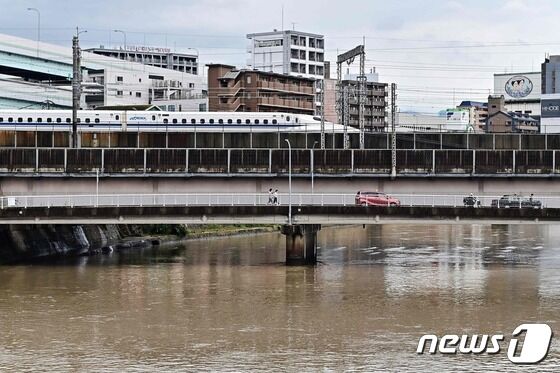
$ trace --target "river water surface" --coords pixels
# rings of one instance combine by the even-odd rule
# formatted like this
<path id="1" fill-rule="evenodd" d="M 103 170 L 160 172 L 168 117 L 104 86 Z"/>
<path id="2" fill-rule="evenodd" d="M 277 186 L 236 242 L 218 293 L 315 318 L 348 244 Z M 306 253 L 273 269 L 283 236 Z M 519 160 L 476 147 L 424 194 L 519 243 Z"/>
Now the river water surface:
<path id="1" fill-rule="evenodd" d="M 526 369 L 507 360 L 507 343 L 514 328 L 523 323 L 544 322 L 560 335 L 560 226 L 390 226 L 326 228 L 319 233 L 319 264 L 315 267 L 284 267 L 284 237 L 276 233 L 191 241 L 168 250 L 133 252 L 37 264 L 0 267 L 0 371 L 44 370 L 49 371 L 320 371 L 472 371 L 491 370 L 510 371 Z M 417 355 L 416 348 L 422 334 L 504 334 L 506 338 L 498 355 Z M 560 361 L 560 342 L 555 337 L 548 358 L 534 368 L 557 372 Z"/>

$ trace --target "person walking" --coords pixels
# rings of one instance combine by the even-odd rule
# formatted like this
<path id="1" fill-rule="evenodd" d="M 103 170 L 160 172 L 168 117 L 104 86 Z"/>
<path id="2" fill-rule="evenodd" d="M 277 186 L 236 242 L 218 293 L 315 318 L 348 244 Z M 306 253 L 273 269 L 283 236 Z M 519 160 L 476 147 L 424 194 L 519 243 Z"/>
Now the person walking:
<path id="1" fill-rule="evenodd" d="M 274 205 L 279 205 L 278 193 L 278 189 L 274 189 L 276 190 L 273 193 L 273 201 Z"/>
<path id="2" fill-rule="evenodd" d="M 274 203 L 273 196 L 273 189 L 271 188 L 269 188 L 268 195 L 268 200 L 267 205 L 272 205 Z"/>

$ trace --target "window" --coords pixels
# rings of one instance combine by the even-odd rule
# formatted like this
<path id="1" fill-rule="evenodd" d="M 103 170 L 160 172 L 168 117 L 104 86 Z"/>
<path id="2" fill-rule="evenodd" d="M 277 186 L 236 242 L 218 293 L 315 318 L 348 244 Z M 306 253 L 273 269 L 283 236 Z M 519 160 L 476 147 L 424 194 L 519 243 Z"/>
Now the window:
<path id="1" fill-rule="evenodd" d="M 100 119 L 99 118 L 95 118 L 94 122 L 96 123 L 100 123 Z"/>
<path id="2" fill-rule="evenodd" d="M 33 123 L 33 119 L 31 118 L 27 118 L 27 122 L 31 123 L 32 121 Z"/>
<path id="3" fill-rule="evenodd" d="M 52 123 L 52 118 L 47 118 L 47 123 Z"/>
<path id="4" fill-rule="evenodd" d="M 241 124 L 242 122 L 242 120 L 241 119 L 237 119 L 237 124 Z"/>
<path id="5" fill-rule="evenodd" d="M 164 124 L 168 124 L 168 120 L 166 117 L 163 121 Z"/>
<path id="6" fill-rule="evenodd" d="M 116 79 L 117 82 L 123 82 L 123 77 L 121 76 L 117 76 Z"/>
<path id="7" fill-rule="evenodd" d="M 277 120 L 275 119 L 273 119 L 272 122 L 272 124 L 277 124 Z"/>
<path id="8" fill-rule="evenodd" d="M 37 118 L 37 122 L 40 123 L 42 123 L 42 118 Z"/>
<path id="9" fill-rule="evenodd" d="M 0 122 L 3 122 L 3 118 L 1 116 L 0 118 Z"/>
<path id="10" fill-rule="evenodd" d="M 232 119 L 228 119 L 227 122 L 228 124 L 232 124 L 233 122 L 233 120 Z"/>
<path id="11" fill-rule="evenodd" d="M 187 120 L 183 118 L 181 122 L 182 124 L 186 124 L 187 122 Z"/>
<path id="12" fill-rule="evenodd" d="M 224 123 L 223 119 L 219 119 L 218 122 L 219 124 L 223 124 Z"/>
<path id="13" fill-rule="evenodd" d="M 191 123 L 194 124 L 196 124 L 196 120 L 195 119 L 191 119 Z"/>
<path id="14" fill-rule="evenodd" d="M 77 123 L 81 123 L 81 118 L 77 118 Z"/>
<path id="15" fill-rule="evenodd" d="M 247 124 L 251 124 L 251 123 L 250 119 L 246 119 L 245 123 Z"/>
<path id="16" fill-rule="evenodd" d="M 205 123 L 205 119 L 200 119 L 200 123 L 203 124 Z"/>
<path id="17" fill-rule="evenodd" d="M 156 116 L 154 115 L 152 115 L 152 120 L 155 121 L 156 120 Z"/>
<path id="18" fill-rule="evenodd" d="M 85 121 L 86 123 L 90 123 L 90 118 L 86 118 Z"/>
<path id="19" fill-rule="evenodd" d="M 116 95 L 117 96 L 123 96 L 123 91 L 121 90 L 117 90 Z"/>
<path id="20" fill-rule="evenodd" d="M 139 98 L 141 97 L 141 92 L 136 92 L 136 97 Z"/>
<path id="21" fill-rule="evenodd" d="M 259 119 L 255 119 L 254 123 L 257 124 L 259 124 Z"/>
<path id="22" fill-rule="evenodd" d="M 71 118 L 66 118 L 66 123 L 71 123 Z"/>
<path id="23" fill-rule="evenodd" d="M 289 122 L 290 120 L 290 116 L 286 116 L 286 121 Z"/>
<path id="24" fill-rule="evenodd" d="M 129 95 L 132 96 L 132 91 L 129 91 Z"/>
<path id="25" fill-rule="evenodd" d="M 119 115 L 115 115 L 115 120 L 119 120 Z"/>
<path id="26" fill-rule="evenodd" d="M 13 118 L 9 117 L 8 120 L 8 122 L 13 122 Z"/>
<path id="27" fill-rule="evenodd" d="M 251 77 L 249 74 L 246 78 L 246 80 L 247 84 L 251 84 Z"/>
<path id="28" fill-rule="evenodd" d="M 268 124 L 268 119 L 264 119 L 263 122 L 263 124 Z"/>
<path id="29" fill-rule="evenodd" d="M 214 119 L 210 119 L 209 122 L 210 124 L 214 124 Z"/>
<path id="30" fill-rule="evenodd" d="M 177 124 L 178 122 L 176 118 L 172 120 L 173 125 L 174 124 Z"/>
<path id="31" fill-rule="evenodd" d="M 20 123 L 23 122 L 23 118 L 19 117 L 17 121 Z"/>

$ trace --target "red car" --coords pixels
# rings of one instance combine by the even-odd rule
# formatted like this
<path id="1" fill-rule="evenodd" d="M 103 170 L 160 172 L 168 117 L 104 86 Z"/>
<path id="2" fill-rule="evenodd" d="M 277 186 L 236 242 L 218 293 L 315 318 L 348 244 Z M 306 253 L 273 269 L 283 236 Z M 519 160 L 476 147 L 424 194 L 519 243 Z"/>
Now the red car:
<path id="1" fill-rule="evenodd" d="M 359 191 L 356 195 L 355 200 L 355 204 L 363 206 L 400 206 L 400 202 L 399 200 L 381 192 L 365 192 Z"/>

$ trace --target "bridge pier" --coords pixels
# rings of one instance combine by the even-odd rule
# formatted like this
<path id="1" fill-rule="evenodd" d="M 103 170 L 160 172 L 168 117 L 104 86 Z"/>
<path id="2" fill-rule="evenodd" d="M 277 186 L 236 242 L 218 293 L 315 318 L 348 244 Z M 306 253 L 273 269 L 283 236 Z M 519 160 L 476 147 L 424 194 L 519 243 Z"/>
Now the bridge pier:
<path id="1" fill-rule="evenodd" d="M 303 225 L 283 225 L 281 231 L 286 237 L 286 265 L 302 265 L 315 264 L 317 261 L 317 233 L 321 228 L 321 226 L 316 224 L 307 224 Z"/>

